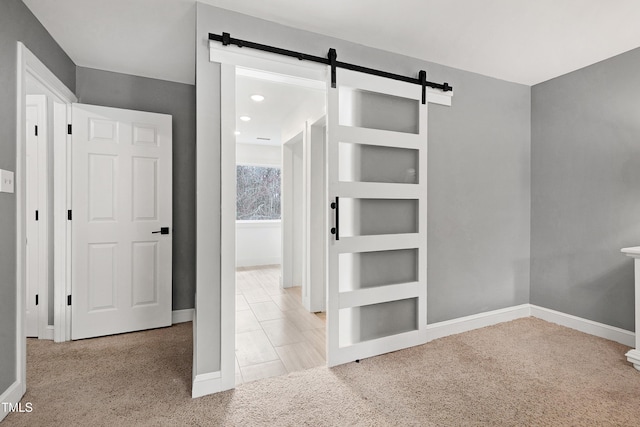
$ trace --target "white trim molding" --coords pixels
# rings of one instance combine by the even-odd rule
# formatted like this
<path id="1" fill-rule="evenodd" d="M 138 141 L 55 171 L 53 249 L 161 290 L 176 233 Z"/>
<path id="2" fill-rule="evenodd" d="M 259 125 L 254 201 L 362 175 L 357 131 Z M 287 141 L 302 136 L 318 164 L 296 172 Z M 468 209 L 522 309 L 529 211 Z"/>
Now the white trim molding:
<path id="1" fill-rule="evenodd" d="M 24 393 L 23 384 L 19 381 L 15 381 L 0 397 L 0 405 L 3 403 L 9 403 L 12 405 L 16 405 L 21 399 Z M 4 405 L 3 404 L 0 410 L 0 422 L 7 416 L 9 412 L 4 409 Z"/>
<path id="2" fill-rule="evenodd" d="M 635 335 L 633 332 L 612 326 L 571 315 L 550 309 L 530 304 L 531 310 L 531 316 L 553 323 L 583 332 L 592 335 L 607 339 L 613 341 L 632 347 L 635 345 Z"/>
<path id="3" fill-rule="evenodd" d="M 172 313 L 172 325 L 182 323 L 189 322 L 193 321 L 194 315 L 194 310 L 192 307 L 191 309 L 173 310 Z"/>
<path id="4" fill-rule="evenodd" d="M 261 258 L 251 258 L 237 261 L 236 266 L 239 267 L 264 266 L 269 265 L 276 265 L 281 264 L 281 257 L 265 257 Z"/>
<path id="5" fill-rule="evenodd" d="M 530 304 L 523 304 L 517 306 L 509 307 L 467 316 L 431 324 L 428 324 L 426 328 L 428 341 L 477 329 L 530 316 Z"/>
<path id="6" fill-rule="evenodd" d="M 634 273 L 635 303 L 635 330 L 637 334 L 640 334 L 640 247 L 630 247 L 621 249 L 621 252 L 625 253 L 628 256 L 634 258 Z M 636 348 L 629 351 L 626 355 L 628 361 L 632 363 L 637 370 L 640 370 L 640 335 L 636 335 L 634 343 L 629 345 Z"/>
<path id="7" fill-rule="evenodd" d="M 632 363 L 635 369 L 640 371 L 640 353 L 637 349 L 633 349 L 628 352 L 625 355 L 630 363 Z"/>
<path id="8" fill-rule="evenodd" d="M 226 390 L 222 388 L 222 376 L 220 371 L 197 375 L 193 378 L 192 391 L 192 398 L 196 398 Z"/>
<path id="9" fill-rule="evenodd" d="M 44 335 L 41 337 L 38 338 L 42 339 L 50 340 L 54 341 L 54 326 L 52 325 L 47 325 L 45 329 L 44 330 Z"/>
<path id="10" fill-rule="evenodd" d="M 635 333 L 630 331 L 546 308 L 530 304 L 523 304 L 516 306 L 510 307 L 458 318 L 450 320 L 427 325 L 428 341 L 485 327 L 525 317 L 534 317 L 572 329 L 623 344 L 630 347 L 635 346 Z M 632 350 L 627 353 L 631 363 L 640 365 L 640 351 Z"/>

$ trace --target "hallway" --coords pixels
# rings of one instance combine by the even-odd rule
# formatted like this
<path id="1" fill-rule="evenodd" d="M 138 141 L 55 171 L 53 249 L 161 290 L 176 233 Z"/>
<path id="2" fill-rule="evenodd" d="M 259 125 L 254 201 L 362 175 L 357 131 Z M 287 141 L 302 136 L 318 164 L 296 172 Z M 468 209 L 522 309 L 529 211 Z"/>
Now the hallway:
<path id="1" fill-rule="evenodd" d="M 325 365 L 325 313 L 314 314 L 307 312 L 301 304 L 301 287 L 281 289 L 279 283 L 280 265 L 269 266 L 239 267 L 236 273 L 236 385 L 265 378 Z"/>

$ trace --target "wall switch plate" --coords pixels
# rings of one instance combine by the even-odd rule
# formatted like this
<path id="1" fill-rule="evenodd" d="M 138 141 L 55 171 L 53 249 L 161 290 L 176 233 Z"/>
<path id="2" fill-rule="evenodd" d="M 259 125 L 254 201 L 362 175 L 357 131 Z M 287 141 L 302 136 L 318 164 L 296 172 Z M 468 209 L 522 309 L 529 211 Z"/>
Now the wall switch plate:
<path id="1" fill-rule="evenodd" d="M 4 170 L 0 169 L 0 192 L 14 193 L 14 172 Z"/>

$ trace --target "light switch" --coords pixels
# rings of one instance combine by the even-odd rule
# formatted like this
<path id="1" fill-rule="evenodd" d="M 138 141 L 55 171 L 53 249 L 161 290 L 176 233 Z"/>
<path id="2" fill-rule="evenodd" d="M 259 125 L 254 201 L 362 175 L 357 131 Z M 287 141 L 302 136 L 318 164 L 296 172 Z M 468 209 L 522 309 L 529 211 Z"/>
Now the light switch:
<path id="1" fill-rule="evenodd" d="M 4 170 L 0 169 L 0 192 L 14 193 L 14 172 Z"/>

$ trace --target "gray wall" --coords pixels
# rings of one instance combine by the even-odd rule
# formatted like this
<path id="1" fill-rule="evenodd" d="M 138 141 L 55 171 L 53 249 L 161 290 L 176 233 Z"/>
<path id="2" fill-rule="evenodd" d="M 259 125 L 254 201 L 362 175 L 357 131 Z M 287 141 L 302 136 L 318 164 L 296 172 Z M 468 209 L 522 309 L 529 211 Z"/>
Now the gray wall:
<path id="1" fill-rule="evenodd" d="M 80 103 L 169 114 L 173 115 L 173 280 L 173 310 L 194 308 L 195 275 L 195 87 L 190 85 L 128 75 L 81 67 L 77 67 L 76 94 Z"/>
<path id="2" fill-rule="evenodd" d="M 445 79 L 454 86 L 453 107 L 429 106 L 428 217 L 428 323 L 441 321 L 529 302 L 530 196 L 530 88 L 454 69 L 447 69 L 438 74 L 438 81 Z M 436 69 L 430 65 L 427 70 Z"/>
<path id="3" fill-rule="evenodd" d="M 531 303 L 628 330 L 634 331 L 634 281 L 633 260 L 620 253 L 620 248 L 640 245 L 640 104 L 640 48 L 532 87 L 532 217 L 531 240 Z"/>
<path id="4" fill-rule="evenodd" d="M 209 110 L 198 110 L 198 137 L 219 146 L 219 108 L 214 105 L 220 90 L 218 66 L 208 63 L 206 38 L 208 33 L 230 32 L 232 36 L 325 57 L 330 47 L 336 48 L 339 60 L 382 69 L 404 75 L 417 75 L 418 70 L 425 68 L 431 81 L 446 81 L 455 87 L 453 107 L 429 106 L 429 148 L 428 307 L 428 322 L 431 323 L 529 302 L 530 202 L 530 88 L 463 71 L 458 70 L 300 30 L 198 3 L 196 42 L 197 54 L 197 91 L 198 105 L 206 105 L 205 99 L 213 97 Z M 219 364 L 219 279 L 212 278 L 216 293 L 197 301 L 208 309 L 209 321 L 198 324 L 198 329 L 206 327 L 206 336 L 198 330 L 198 360 L 206 354 L 210 359 L 205 363 Z M 210 209 L 211 219 L 219 221 L 219 203 Z M 209 233 L 198 233 L 202 238 L 216 240 L 215 229 Z M 219 271 L 219 253 L 213 251 L 213 260 L 218 265 L 209 272 Z M 219 164 L 219 152 L 211 154 L 210 164 Z M 200 346 L 206 346 L 212 350 L 208 353 Z M 202 284 L 211 287 L 211 280 Z M 206 117 L 207 125 L 201 123 Z"/>
<path id="5" fill-rule="evenodd" d="M 16 127 L 17 41 L 21 41 L 65 84 L 73 91 L 75 87 L 75 65 L 51 37 L 22 2 L 18 0 L 1 0 L 0 5 L 0 168 L 16 172 Z M 17 338 L 15 334 L 16 326 L 16 201 L 15 194 L 0 193 L 0 395 L 16 380 L 16 354 Z"/>

